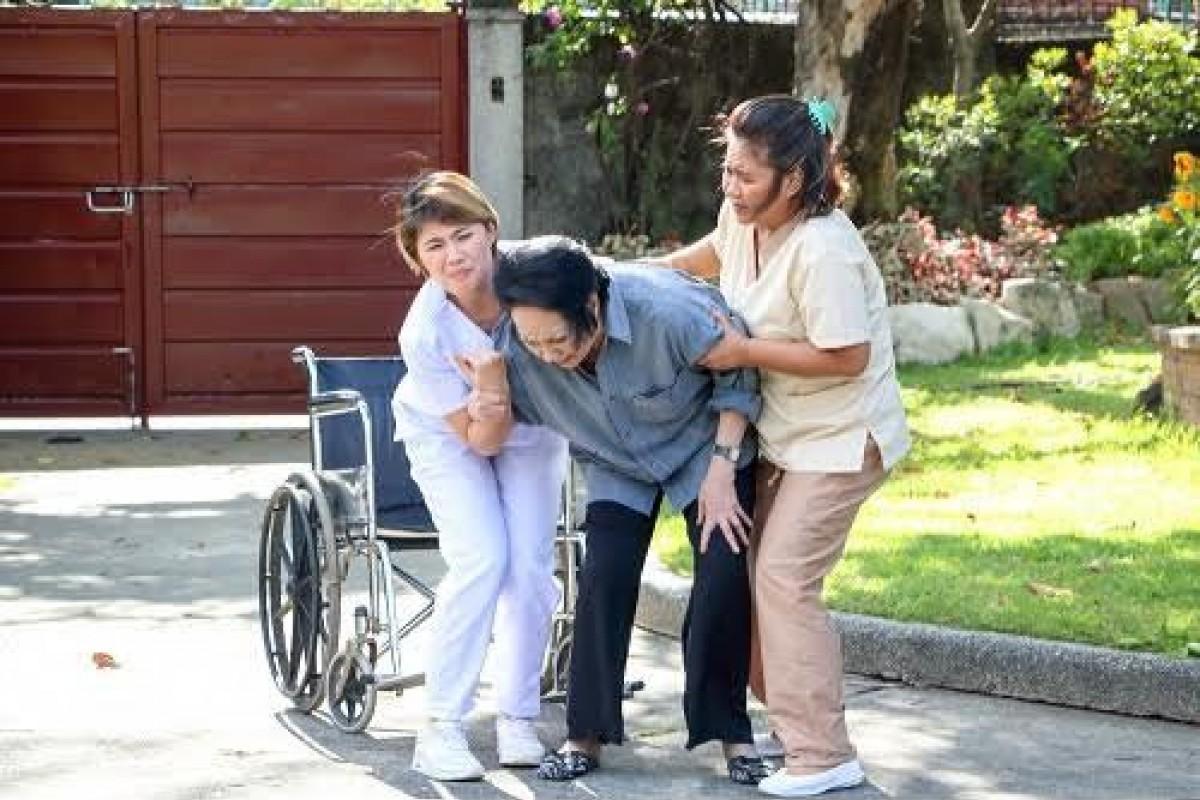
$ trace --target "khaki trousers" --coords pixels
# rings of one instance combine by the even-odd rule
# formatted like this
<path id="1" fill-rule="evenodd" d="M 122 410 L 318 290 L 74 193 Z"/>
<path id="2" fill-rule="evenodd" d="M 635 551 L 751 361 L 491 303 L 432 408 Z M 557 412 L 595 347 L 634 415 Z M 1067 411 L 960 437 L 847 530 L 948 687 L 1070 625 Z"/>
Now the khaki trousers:
<path id="1" fill-rule="evenodd" d="M 886 479 L 877 445 L 869 437 L 862 471 L 855 473 L 787 472 L 764 460 L 759 464 L 755 529 L 750 548 L 750 569 L 754 607 L 752 631 L 751 689 L 766 705 L 771 726 L 782 742 L 789 771 L 800 775 L 829 769 L 855 757 L 845 724 L 841 641 L 822 600 L 823 582 L 843 553 L 849 531 L 861 505 Z"/>

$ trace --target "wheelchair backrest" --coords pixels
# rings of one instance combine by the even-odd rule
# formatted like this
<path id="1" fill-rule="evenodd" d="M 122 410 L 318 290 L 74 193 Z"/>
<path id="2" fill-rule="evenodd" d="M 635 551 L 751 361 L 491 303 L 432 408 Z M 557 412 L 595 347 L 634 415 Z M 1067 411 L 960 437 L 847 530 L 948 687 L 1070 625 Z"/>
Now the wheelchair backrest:
<path id="1" fill-rule="evenodd" d="M 411 476 L 411 467 L 402 442 L 393 440 L 394 423 L 391 410 L 391 398 L 405 371 L 403 360 L 398 357 L 336 358 L 317 357 L 313 359 L 317 392 L 351 389 L 360 392 L 369 408 L 372 432 L 370 445 L 374 462 L 373 477 L 377 525 L 384 528 L 429 532 L 436 530 L 420 491 Z M 318 469 L 349 469 L 362 467 L 365 463 L 363 429 L 357 414 L 343 414 L 315 420 L 315 428 L 320 438 L 320 463 L 313 466 Z"/>

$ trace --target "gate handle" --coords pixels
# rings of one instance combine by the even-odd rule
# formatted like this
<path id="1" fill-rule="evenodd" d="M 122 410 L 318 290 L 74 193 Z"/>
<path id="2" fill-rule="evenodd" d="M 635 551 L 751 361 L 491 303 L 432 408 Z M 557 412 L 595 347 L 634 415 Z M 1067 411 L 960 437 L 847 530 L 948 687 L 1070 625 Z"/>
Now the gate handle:
<path id="1" fill-rule="evenodd" d="M 106 187 L 100 186 L 85 192 L 86 203 L 89 210 L 99 214 L 124 214 L 129 215 L 133 213 L 134 203 L 134 191 L 126 187 Z M 121 202 L 116 205 L 107 205 L 96 202 L 99 195 L 120 195 Z"/>

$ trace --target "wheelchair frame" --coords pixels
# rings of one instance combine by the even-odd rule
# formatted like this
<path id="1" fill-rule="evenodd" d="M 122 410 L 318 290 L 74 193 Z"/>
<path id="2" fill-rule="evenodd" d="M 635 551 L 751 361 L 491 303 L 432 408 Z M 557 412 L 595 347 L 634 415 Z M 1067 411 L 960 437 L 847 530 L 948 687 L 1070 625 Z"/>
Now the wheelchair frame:
<path id="1" fill-rule="evenodd" d="M 321 390 L 317 356 L 307 346 L 292 350 L 292 360 L 307 370 L 311 470 L 291 474 L 272 494 L 262 524 L 259 559 L 259 597 L 260 619 L 269 670 L 278 689 L 302 712 L 312 712 L 327 696 L 330 716 L 339 730 L 358 733 L 369 725 L 380 690 L 401 692 L 424 683 L 423 673 L 402 673 L 401 641 L 432 616 L 436 592 L 393 560 L 392 550 L 437 549 L 437 532 L 379 529 L 375 494 L 372 414 L 361 392 L 351 389 Z M 550 642 L 543 662 L 542 689 L 545 700 L 563 699 L 570 658 L 578 582 L 584 544 L 577 507 L 576 469 L 573 464 L 563 488 L 564 497 L 555 543 L 555 572 L 562 585 L 562 599 L 552 618 Z M 355 415 L 361 426 L 363 449 L 362 466 L 342 469 L 325 469 L 320 420 L 341 415 Z M 356 556 L 367 560 L 367 605 L 355 607 L 353 633 L 340 643 L 342 589 Z M 395 577 L 424 600 L 418 610 L 401 621 L 397 618 Z M 389 672 L 377 672 L 378 661 L 387 654 Z"/>

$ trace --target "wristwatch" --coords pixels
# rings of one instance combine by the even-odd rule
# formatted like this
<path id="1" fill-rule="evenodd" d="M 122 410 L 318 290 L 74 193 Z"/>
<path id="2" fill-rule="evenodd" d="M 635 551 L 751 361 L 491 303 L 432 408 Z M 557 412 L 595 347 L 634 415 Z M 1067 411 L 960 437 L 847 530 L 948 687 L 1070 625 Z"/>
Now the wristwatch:
<path id="1" fill-rule="evenodd" d="M 713 455 L 727 460 L 736 465 L 740 457 L 740 447 L 735 445 L 734 446 L 718 444 L 715 444 L 713 448 Z"/>

